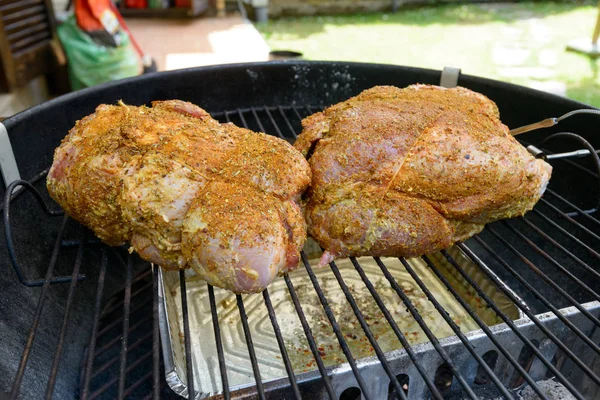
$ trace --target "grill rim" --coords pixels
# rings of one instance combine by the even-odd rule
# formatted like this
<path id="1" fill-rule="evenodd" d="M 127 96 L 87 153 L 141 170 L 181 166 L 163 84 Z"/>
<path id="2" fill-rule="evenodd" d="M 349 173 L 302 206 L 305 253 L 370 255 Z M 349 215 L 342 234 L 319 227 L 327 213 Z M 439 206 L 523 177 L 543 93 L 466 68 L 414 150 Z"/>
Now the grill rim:
<path id="1" fill-rule="evenodd" d="M 4 120 L 3 123 L 10 133 L 18 124 L 27 123 L 32 116 L 49 109 L 71 109 L 80 102 L 95 98 L 99 94 L 113 91 L 124 92 L 123 88 L 129 86 L 142 86 L 161 81 L 184 79 L 186 76 L 220 74 L 226 71 L 243 73 L 247 68 L 254 68 L 268 73 L 269 71 L 292 66 L 314 68 L 324 67 L 331 68 L 364 68 L 381 70 L 383 74 L 390 71 L 394 72 L 409 71 L 421 75 L 430 77 L 439 76 L 441 71 L 433 69 L 378 63 L 294 60 L 296 61 L 277 60 L 279 61 L 238 63 L 182 69 L 172 71 L 156 72 L 105 83 L 96 86 L 65 94 L 20 112 Z M 548 93 L 543 91 L 505 82 L 467 74 L 460 74 L 459 84 L 477 83 L 482 86 L 491 86 L 527 96 L 534 96 L 541 101 L 548 101 L 562 105 L 569 109 L 581 108 L 598 109 L 587 104 Z M 229 107 L 233 109 L 244 107 Z M 83 109 L 81 113 L 89 112 Z M 100 104 L 97 100 L 94 104 Z"/>

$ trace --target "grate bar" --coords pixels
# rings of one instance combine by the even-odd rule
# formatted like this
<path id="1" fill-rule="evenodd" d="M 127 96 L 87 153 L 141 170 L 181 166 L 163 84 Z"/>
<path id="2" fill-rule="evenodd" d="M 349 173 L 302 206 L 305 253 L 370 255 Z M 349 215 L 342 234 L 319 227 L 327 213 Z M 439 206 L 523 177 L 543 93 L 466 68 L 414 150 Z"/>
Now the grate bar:
<path id="1" fill-rule="evenodd" d="M 276 123 L 271 113 L 266 106 L 264 108 L 267 115 L 270 121 L 275 128 L 275 129 L 277 133 L 280 138 L 285 139 L 285 137 L 279 127 Z"/>
<path id="2" fill-rule="evenodd" d="M 334 261 L 332 261 L 329 265 L 337 280 L 345 296 L 371 345 L 381 363 L 382 367 L 390 379 L 397 397 L 406 400 L 406 395 L 403 390 L 400 383 L 394 374 L 389 364 L 386 359 L 384 354 L 373 335 L 366 322 L 362 313 L 359 309 L 354 298 L 350 292 L 339 271 Z"/>
<path id="3" fill-rule="evenodd" d="M 104 327 L 99 331 L 97 336 L 100 337 L 107 333 L 109 330 L 116 326 L 122 321 L 123 317 L 122 314 L 109 324 Z M 139 311 L 144 308 L 149 301 L 151 300 L 149 298 L 148 301 L 147 301 L 142 304 L 137 305 L 133 308 L 130 311 L 130 315 L 134 315 Z M 148 319 L 152 317 L 147 315 L 144 318 Z"/>
<path id="4" fill-rule="evenodd" d="M 474 349 L 459 327 L 452 319 L 449 314 L 441 305 L 423 282 L 404 258 L 401 260 L 407 271 L 426 295 L 429 300 L 434 306 L 438 312 L 454 332 L 464 345 L 465 347 L 482 367 L 505 398 L 511 398 L 511 395 L 488 365 Z M 422 258 L 431 270 L 436 269 L 427 256 L 423 256 Z"/>
<path id="5" fill-rule="evenodd" d="M 350 259 L 370 293 L 376 302 L 392 329 L 415 366 L 421 375 L 425 383 L 431 391 L 432 396 L 436 399 L 441 400 L 442 396 L 441 394 L 429 377 L 427 373 L 423 368 L 422 363 L 417 358 L 409 342 L 408 342 L 379 295 L 366 275 L 362 267 L 358 262 L 355 257 L 351 257 Z"/>
<path id="6" fill-rule="evenodd" d="M 262 293 L 265 304 L 267 308 L 268 314 L 275 333 L 281 355 L 289 378 L 293 393 L 295 398 L 301 400 L 302 398 L 299 391 L 296 380 L 295 376 L 285 345 L 279 326 L 274 309 L 273 308 L 269 294 L 266 288 Z"/>
<path id="7" fill-rule="evenodd" d="M 132 298 L 136 298 L 136 296 L 148 289 L 152 287 L 152 282 L 149 282 L 143 286 L 132 292 L 131 297 Z M 107 315 L 123 306 L 121 301 L 120 303 L 117 303 L 112 306 L 108 308 L 103 309 L 102 313 L 102 317 L 103 316 Z M 136 283 L 136 281 L 141 280 L 139 279 L 143 277 L 138 277 L 132 281 L 132 284 Z M 148 275 L 147 273 L 143 273 L 144 277 Z"/>
<path id="8" fill-rule="evenodd" d="M 147 270 L 143 272 L 138 274 L 133 280 L 132 283 L 135 283 L 148 277 L 152 274 L 152 270 L 153 269 L 149 268 Z M 132 295 L 133 297 L 133 294 Z"/>
<path id="9" fill-rule="evenodd" d="M 166 380 L 163 380 L 158 389 L 158 393 L 160 394 L 160 392 L 166 385 Z M 153 394 L 149 394 L 142 398 L 142 400 L 148 400 L 153 399 Z"/>
<path id="10" fill-rule="evenodd" d="M 319 353 L 310 327 L 307 321 L 293 285 L 288 275 L 284 274 L 284 279 L 293 302 L 297 314 L 299 318 L 309 345 L 311 351 L 323 380 L 324 385 L 330 399 L 331 400 L 336 400 L 337 398 L 333 389 L 329 378 Z"/>
<path id="11" fill-rule="evenodd" d="M 522 217 L 519 218 L 530 227 L 537 233 L 542 237 L 551 243 L 563 253 L 567 255 L 578 264 L 588 272 L 600 279 L 600 273 L 591 267 L 563 246 L 533 223 L 530 221 Z M 600 254 L 599 254 L 592 250 L 594 254 L 598 258 L 600 258 Z M 559 267 L 564 268 L 562 265 Z"/>
<path id="12" fill-rule="evenodd" d="M 251 110 L 251 112 L 255 119 L 259 127 L 260 132 L 265 132 L 265 129 L 262 123 L 260 118 L 259 118 L 257 113 L 256 108 L 252 107 Z"/>
<path id="13" fill-rule="evenodd" d="M 296 108 L 301 108 L 307 106 L 290 106 L 286 105 L 268 106 L 263 105 L 262 107 L 241 107 L 234 110 L 230 109 L 230 110 L 212 112 L 210 113 L 213 118 L 218 119 L 227 113 L 237 113 L 239 109 L 239 111 L 243 113 L 251 113 L 253 108 L 263 111 L 267 111 L 267 110 L 272 112 L 276 111 L 280 109 L 284 110 L 292 110 Z M 324 106 L 315 105 L 311 105 L 307 107 L 318 109 L 322 109 Z"/>
<path id="14" fill-rule="evenodd" d="M 311 107 L 307 105 L 305 106 L 304 107 L 305 112 L 306 110 L 307 115 L 311 115 L 313 112 L 311 111 Z"/>
<path id="15" fill-rule="evenodd" d="M 477 314 L 464 300 L 455 290 L 443 274 L 441 274 L 438 268 L 433 268 L 428 264 L 428 266 L 446 287 L 450 291 L 453 296 L 476 322 L 495 346 L 527 382 L 541 399 L 547 399 L 547 396 L 523 367 L 518 362 L 498 341 L 493 333 L 481 318 Z M 483 300 L 490 304 L 491 300 L 475 282 L 469 279 L 469 283 Z M 456 269 L 460 268 L 459 264 L 444 250 L 440 251 L 444 256 Z M 505 313 L 498 309 L 495 313 L 502 313 L 503 319 L 508 317 Z"/>
<path id="16" fill-rule="evenodd" d="M 577 214 L 581 215 L 582 216 L 586 219 L 595 224 L 600 226 L 600 221 L 594 218 L 585 211 L 569 201 L 554 191 L 548 188 L 547 187 L 546 192 L 547 192 L 558 199 L 562 202 L 575 210 Z"/>
<path id="17" fill-rule="evenodd" d="M 91 394 L 90 399 L 92 400 L 100 395 L 117 382 L 118 378 L 113 377 L 101 387 Z M 125 369 L 125 372 L 128 373 L 130 372 L 146 361 L 151 356 L 151 352 L 148 352 L 142 356 L 138 358 L 130 365 Z M 123 393 L 119 398 L 122 399 L 126 398 L 125 389 Z"/>
<path id="18" fill-rule="evenodd" d="M 179 274 L 182 308 L 182 314 L 184 333 L 184 344 L 185 350 L 186 370 L 188 397 L 190 399 L 194 399 L 195 397 L 193 367 L 191 353 L 191 340 L 188 309 L 186 285 L 185 271 L 180 269 Z"/>
<path id="19" fill-rule="evenodd" d="M 543 218 L 547 222 L 549 223 L 563 234 L 568 237 L 579 245 L 584 248 L 592 255 L 596 258 L 600 260 L 600 254 L 569 232 L 562 227 L 551 219 L 542 213 L 535 209 L 531 210 L 537 215 Z"/>
<path id="20" fill-rule="evenodd" d="M 96 350 L 93 357 L 96 357 L 100 355 L 104 352 L 110 349 L 117 343 L 121 340 L 120 335 L 117 335 L 112 339 L 101 347 Z M 146 315 L 134 324 L 130 325 L 128 329 L 130 333 L 134 331 L 145 323 L 153 317 L 150 315 Z M 149 302 L 145 302 L 144 305 L 145 305 Z M 130 314 L 133 315 L 133 313 Z"/>
<path id="21" fill-rule="evenodd" d="M 92 379 L 93 379 L 103 372 L 116 362 L 120 360 L 120 356 L 116 356 L 99 367 L 93 372 Z M 145 341 L 151 337 L 152 332 L 148 332 L 138 339 L 132 345 L 128 346 L 127 351 L 128 352 L 135 349 Z M 134 329 L 129 329 L 131 333 Z"/>
<path id="22" fill-rule="evenodd" d="M 595 164 L 597 174 L 596 177 L 600 178 L 600 158 L 596 150 L 586 139 L 579 135 L 575 134 L 571 132 L 559 132 L 548 136 L 544 138 L 540 145 L 552 140 L 556 138 L 569 138 L 574 140 L 578 142 L 586 148 L 589 153 L 588 153 L 591 157 L 592 162 Z M 596 212 L 600 206 L 600 196 L 596 200 L 595 208 L 588 211 L 584 211 L 585 215 L 590 219 L 600 226 L 600 221 L 598 221 L 586 214 Z M 600 194 L 600 179 L 596 183 L 596 187 Z M 555 192 L 551 192 L 556 196 L 559 197 Z M 566 200 L 561 198 L 564 201 L 568 203 Z M 575 206 L 572 207 L 576 208 Z"/>
<path id="23" fill-rule="evenodd" d="M 80 239 L 64 239 L 61 243 L 61 247 L 65 248 L 70 247 L 78 247 L 80 244 L 82 240 Z M 99 240 L 101 239 L 93 238 L 88 238 L 85 240 L 85 244 L 89 246 L 102 244 L 103 243 Z"/>
<path id="24" fill-rule="evenodd" d="M 588 293 L 598 301 L 600 301 L 600 296 L 586 284 L 569 271 L 528 238 L 511 225 L 503 221 L 503 224 L 506 226 L 539 254 L 541 255 L 558 269 L 583 288 Z M 589 266 L 571 253 L 558 244 L 536 227 L 532 226 L 538 233 L 548 240 L 559 249 L 563 249 L 575 261 L 581 266 L 586 267 L 591 272 L 600 275 Z"/>
<path id="25" fill-rule="evenodd" d="M 236 111 L 238 115 L 239 116 L 241 121 L 244 128 L 249 129 L 249 127 L 243 114 L 243 112 L 241 109 L 237 109 Z"/>
<path id="26" fill-rule="evenodd" d="M 577 221 L 567 214 L 562 211 L 547 200 L 542 197 L 539 201 L 552 209 L 556 212 L 563 218 L 567 220 L 585 232 L 596 240 L 600 241 L 600 236 L 595 233 L 588 228 Z M 586 214 L 582 212 L 582 215 L 588 215 Z"/>
<path id="27" fill-rule="evenodd" d="M 580 311 L 594 323 L 598 326 L 600 326 L 600 320 L 593 316 L 562 288 L 552 280 L 531 262 L 528 258 L 523 255 L 513 246 L 496 232 L 492 227 L 488 227 L 489 231 L 524 263 L 554 289 L 562 295 Z M 514 269 L 506 264 L 502 264 L 516 277 L 518 275 Z M 531 284 L 527 283 L 528 289 L 535 290 Z M 525 285 L 526 281 L 522 278 L 518 280 Z M 550 304 L 548 300 L 544 298 L 543 302 Z M 543 298 L 544 296 L 538 293 L 537 297 Z"/>
<path id="28" fill-rule="evenodd" d="M 427 336 L 433 346 L 439 354 L 443 361 L 447 364 L 451 371 L 465 391 L 469 398 L 476 399 L 477 397 L 463 377 L 459 372 L 454 364 L 433 333 L 424 321 L 421 316 L 412 303 L 398 284 L 385 265 L 380 259 L 379 257 L 374 257 L 374 259 L 384 274 L 384 275 L 394 290 L 399 296 L 415 320 Z M 403 257 L 400 261 L 404 264 L 406 262 Z"/>
<path id="29" fill-rule="evenodd" d="M 215 339 L 219 363 L 220 373 L 222 382 L 223 392 L 223 396 L 224 400 L 230 400 L 230 395 L 229 386 L 227 376 L 226 364 L 225 364 L 223 347 L 219 324 L 213 287 L 207 283 L 207 285 L 209 296 L 209 300 L 211 311 Z"/>
<path id="30" fill-rule="evenodd" d="M 303 118 L 300 114 L 297 107 L 294 107 L 292 108 L 297 117 L 300 122 L 301 122 Z M 309 113 L 310 115 L 310 110 Z"/>
<path id="31" fill-rule="evenodd" d="M 534 344 L 522 334 L 513 322 L 499 311 L 499 309 L 493 301 L 489 301 L 488 304 L 504 321 L 514 332 L 530 349 L 535 355 L 556 377 L 576 398 L 583 400 L 584 398 L 574 386 L 542 355 Z M 499 288 L 510 298 L 512 302 L 520 308 L 529 318 L 533 322 L 547 335 L 547 330 L 540 322 L 519 300 L 515 295 L 505 288 L 499 280 L 479 258 L 466 246 L 462 243 L 457 244 L 480 268 L 494 283 Z M 471 282 L 471 280 L 462 268 L 457 268 L 460 274 L 466 279 Z M 486 243 L 481 241 L 482 246 L 487 247 Z M 558 345 L 561 342 L 554 342 Z M 479 237 L 475 236 L 476 240 Z"/>
<path id="32" fill-rule="evenodd" d="M 91 379 L 97 336 L 97 330 L 100 318 L 102 296 L 103 292 L 107 265 L 107 255 L 105 250 L 103 248 L 102 252 L 100 268 L 94 308 L 94 316 L 91 336 L 87 351 L 87 357 L 84 376 L 82 396 L 81 395 L 82 400 L 87 400 L 89 393 L 89 387 Z"/>
<path id="33" fill-rule="evenodd" d="M 132 281 L 132 286 L 142 280 L 151 276 L 151 268 L 135 276 Z M 132 298 L 150 287 L 152 282 L 149 281 L 141 287 L 132 292 Z M 109 314 L 120 307 L 121 302 L 114 306 L 108 308 L 104 308 L 102 314 L 104 315 Z M 119 253 L 115 252 L 116 259 L 121 263 L 123 267 L 127 268 L 127 263 L 123 261 L 122 257 Z"/>
<path id="34" fill-rule="evenodd" d="M 593 348 L 594 346 L 590 339 L 562 315 L 556 308 L 528 283 L 523 280 L 497 253 L 490 249 L 486 243 L 477 236 L 475 236 L 478 242 L 495 258 L 537 298 L 550 308 L 555 315 L 578 336 Z M 592 371 L 569 349 L 551 332 L 527 309 L 523 306 L 522 310 L 540 329 L 545 334 L 553 341 L 579 366 L 595 382 L 600 386 L 600 378 Z"/>
<path id="35" fill-rule="evenodd" d="M 285 112 L 281 106 L 278 106 L 278 111 L 279 109 L 280 114 L 283 118 L 288 128 L 294 139 L 298 138 L 297 137 L 297 135 Z"/>
<path id="36" fill-rule="evenodd" d="M 17 372 L 9 397 L 12 399 L 17 398 L 24 373 L 32 348 L 34 339 L 41 317 L 42 312 L 47 296 L 48 289 L 51 281 L 54 268 L 57 260 L 61 242 L 68 219 L 65 215 L 62 220 L 53 250 L 42 289 L 35 312 L 33 321 Z M 5 220 L 6 218 L 6 214 L 9 207 L 5 207 Z"/>
<path id="37" fill-rule="evenodd" d="M 152 377 L 152 372 L 150 371 L 143 376 L 131 385 L 125 392 L 125 397 L 127 397 L 144 382 Z"/>
<path id="38" fill-rule="evenodd" d="M 250 331 L 247 320 L 247 316 L 241 295 L 237 294 L 236 297 L 237 304 L 242 324 L 244 332 L 245 339 L 247 344 L 249 356 L 251 362 L 259 397 L 261 400 L 265 400 L 266 398 L 258 364 Z"/>
<path id="39" fill-rule="evenodd" d="M 573 156 L 568 155 L 569 153 L 564 153 L 555 154 L 543 148 L 542 147 L 542 151 L 546 154 L 546 159 L 551 160 L 554 156 L 558 156 L 557 160 L 558 159 L 580 170 L 597 179 L 599 175 L 595 172 L 584 166 L 570 159 L 572 158 L 590 155 L 590 153 L 585 150 L 577 150 L 571 153 L 576 153 L 572 155 Z M 568 158 L 562 157 L 565 154 L 567 154 L 567 157 Z M 600 152 L 600 150 L 596 150 L 596 153 Z M 580 152 L 586 152 L 584 154 Z"/>
<path id="40" fill-rule="evenodd" d="M 123 259 L 122 254 L 115 249 L 112 253 L 115 257 L 122 267 L 126 268 L 127 267 L 127 263 L 126 260 Z M 134 281 L 135 283 L 135 278 Z"/>
<path id="41" fill-rule="evenodd" d="M 62 325 L 60 330 L 59 337 L 52 365 L 49 379 L 46 390 L 45 399 L 51 399 L 53 393 L 59 368 L 59 364 L 61 357 L 70 313 L 73 302 L 78 279 L 77 278 L 82 262 L 85 248 L 84 244 L 85 232 L 82 227 L 80 227 L 81 237 L 81 243 L 78 249 L 72 273 L 72 278 L 67 297 Z"/>
<path id="42" fill-rule="evenodd" d="M 152 347 L 153 359 L 153 364 L 152 373 L 153 383 L 152 398 L 155 400 L 160 400 L 160 384 L 161 380 L 160 369 L 160 337 L 159 326 L 158 307 L 159 291 L 158 282 L 159 266 L 152 265 L 152 269 L 153 277 L 152 281 L 153 285 L 153 329 L 152 333 L 153 341 Z"/>
<path id="43" fill-rule="evenodd" d="M 126 377 L 125 375 L 127 360 L 127 353 L 129 329 L 129 324 L 131 304 L 131 290 L 133 270 L 133 256 L 129 254 L 127 262 L 125 288 L 123 310 L 123 325 L 121 346 L 119 371 L 118 386 L 118 398 L 121 399 L 124 397 L 124 393 Z"/>
<path id="44" fill-rule="evenodd" d="M 305 253 L 301 251 L 301 257 L 309 276 L 315 290 L 316 291 L 322 306 L 344 354 L 354 374 L 363 396 L 366 400 L 371 399 L 366 389 L 367 388 L 365 383 L 357 368 L 355 360 L 350 351 L 347 343 L 343 337 L 339 326 L 333 313 L 312 269 Z"/>

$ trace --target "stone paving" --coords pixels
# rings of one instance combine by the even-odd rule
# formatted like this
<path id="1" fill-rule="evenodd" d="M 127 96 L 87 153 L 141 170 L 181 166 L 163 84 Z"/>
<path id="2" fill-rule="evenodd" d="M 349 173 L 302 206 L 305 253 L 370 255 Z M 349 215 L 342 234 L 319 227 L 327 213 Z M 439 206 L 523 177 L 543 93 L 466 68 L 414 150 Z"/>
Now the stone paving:
<path id="1" fill-rule="evenodd" d="M 159 71 L 217 64 L 268 60 L 269 48 L 260 34 L 250 22 L 237 15 L 231 15 L 224 18 L 200 18 L 189 20 L 148 19 L 127 19 L 127 23 L 133 35 L 139 43 L 145 53 L 149 54 L 156 60 Z"/>
<path id="2" fill-rule="evenodd" d="M 528 86 L 563 96 L 566 96 L 566 83 L 552 79 L 556 76 L 554 69 L 558 61 L 558 55 L 555 50 L 544 48 L 553 41 L 552 31 L 537 18 L 529 18 L 527 22 L 528 35 L 525 35 L 524 29 L 518 28 L 505 28 L 492 51 L 492 59 L 500 76 L 508 79 L 515 78 L 524 78 Z M 525 36 L 529 40 L 522 40 Z"/>

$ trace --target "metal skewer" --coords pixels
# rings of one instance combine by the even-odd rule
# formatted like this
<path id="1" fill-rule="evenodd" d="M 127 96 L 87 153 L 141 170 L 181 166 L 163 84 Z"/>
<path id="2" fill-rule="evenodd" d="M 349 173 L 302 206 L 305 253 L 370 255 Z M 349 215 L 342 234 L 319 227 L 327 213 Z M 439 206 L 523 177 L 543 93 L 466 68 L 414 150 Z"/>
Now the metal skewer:
<path id="1" fill-rule="evenodd" d="M 600 115 L 600 110 L 588 109 L 578 109 L 565 114 L 557 118 L 548 118 L 541 121 L 520 127 L 510 130 L 511 135 L 515 136 L 523 133 L 538 129 L 551 127 L 556 125 L 561 121 L 574 115 L 581 114 L 587 114 Z"/>
<path id="2" fill-rule="evenodd" d="M 545 160 L 549 160 L 567 158 L 582 157 L 590 155 L 591 153 L 588 149 L 583 149 L 567 152 L 552 154 L 545 154 L 544 151 L 533 145 L 530 145 L 525 148 L 534 156 L 541 158 Z M 600 150 L 596 150 L 595 153 L 600 155 Z"/>

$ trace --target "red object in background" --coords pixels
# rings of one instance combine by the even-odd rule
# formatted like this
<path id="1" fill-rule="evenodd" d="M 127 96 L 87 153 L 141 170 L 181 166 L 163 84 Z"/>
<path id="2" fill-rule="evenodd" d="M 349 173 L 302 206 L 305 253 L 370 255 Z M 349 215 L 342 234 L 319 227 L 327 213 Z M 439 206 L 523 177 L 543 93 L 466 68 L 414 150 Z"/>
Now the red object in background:
<path id="1" fill-rule="evenodd" d="M 107 9 L 112 9 L 112 4 L 110 0 L 104 1 L 75 0 L 74 6 L 77 23 L 80 28 L 86 32 L 90 32 L 98 30 L 104 30 L 104 26 L 100 20 L 100 17 L 103 11 Z"/>
<path id="2" fill-rule="evenodd" d="M 147 8 L 147 0 L 125 0 L 125 6 L 128 8 Z"/>
<path id="3" fill-rule="evenodd" d="M 191 0 L 175 0 L 175 6 L 179 8 L 190 8 L 191 6 Z"/>
<path id="4" fill-rule="evenodd" d="M 106 29 L 105 25 L 101 22 L 105 11 L 109 11 L 113 13 L 120 26 L 128 35 L 140 58 L 144 58 L 144 54 L 141 48 L 129 30 L 119 11 L 111 0 L 75 0 L 74 6 L 75 14 L 78 26 L 83 30 L 89 33 L 96 31 L 102 31 Z M 126 3 L 131 2 L 138 4 L 144 4 L 141 8 L 147 7 L 147 0 L 126 0 Z"/>

